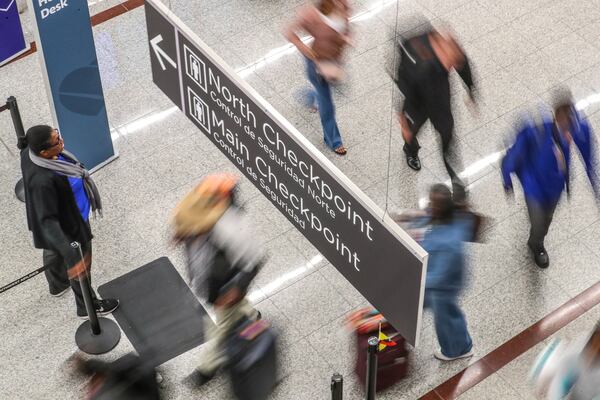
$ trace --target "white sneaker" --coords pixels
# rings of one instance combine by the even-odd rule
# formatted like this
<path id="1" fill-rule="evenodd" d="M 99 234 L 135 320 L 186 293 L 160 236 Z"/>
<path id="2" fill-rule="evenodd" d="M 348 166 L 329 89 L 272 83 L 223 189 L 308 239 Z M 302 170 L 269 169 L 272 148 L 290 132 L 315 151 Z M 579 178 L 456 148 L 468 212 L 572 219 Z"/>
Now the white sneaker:
<path id="1" fill-rule="evenodd" d="M 439 351 L 434 352 L 434 357 L 439 360 L 444 361 L 452 361 L 460 359 L 469 358 L 473 356 L 474 355 L 473 350 L 470 351 L 462 355 L 461 355 L 454 357 L 448 357 L 442 354 L 441 350 L 437 350 Z"/>

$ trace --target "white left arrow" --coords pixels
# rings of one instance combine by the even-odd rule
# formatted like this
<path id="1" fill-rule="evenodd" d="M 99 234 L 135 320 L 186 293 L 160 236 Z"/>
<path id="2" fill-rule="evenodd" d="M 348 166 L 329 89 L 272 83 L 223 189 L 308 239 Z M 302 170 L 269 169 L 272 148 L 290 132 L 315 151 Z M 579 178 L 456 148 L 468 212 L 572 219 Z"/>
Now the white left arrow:
<path id="1" fill-rule="evenodd" d="M 161 66 L 163 71 L 167 69 L 164 63 L 163 58 L 177 70 L 177 65 L 174 60 L 167 55 L 164 50 L 159 47 L 158 45 L 163 39 L 161 34 L 159 34 L 150 41 L 152 47 Z"/>

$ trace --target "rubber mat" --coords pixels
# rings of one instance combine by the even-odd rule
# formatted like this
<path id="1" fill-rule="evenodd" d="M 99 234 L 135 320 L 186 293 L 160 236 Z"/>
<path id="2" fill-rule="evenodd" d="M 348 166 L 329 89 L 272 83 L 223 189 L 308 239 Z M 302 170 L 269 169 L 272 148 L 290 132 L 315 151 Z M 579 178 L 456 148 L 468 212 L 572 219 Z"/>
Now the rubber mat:
<path id="1" fill-rule="evenodd" d="M 167 257 L 163 257 L 154 261 L 100 286 L 97 290 L 103 298 L 115 298 L 120 300 L 120 305 L 113 315 L 139 355 L 153 366 L 157 366 L 194 348 L 203 343 L 203 326 L 206 321 L 205 317 L 207 313 Z"/>

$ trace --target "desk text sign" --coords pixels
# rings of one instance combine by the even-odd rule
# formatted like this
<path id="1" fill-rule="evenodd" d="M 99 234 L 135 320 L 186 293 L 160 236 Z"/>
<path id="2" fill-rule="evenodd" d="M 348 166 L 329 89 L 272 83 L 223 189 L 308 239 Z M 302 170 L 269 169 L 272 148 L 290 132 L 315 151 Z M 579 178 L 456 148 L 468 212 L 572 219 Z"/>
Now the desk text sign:
<path id="1" fill-rule="evenodd" d="M 379 309 L 398 331 L 412 344 L 416 344 L 420 324 L 426 260 L 426 253 L 381 211 L 351 182 L 282 117 L 243 81 L 208 47 L 159 1 L 150 0 L 145 3 L 153 77 L 155 83 L 185 114 L 231 161 L 353 285 L 372 305 Z"/>

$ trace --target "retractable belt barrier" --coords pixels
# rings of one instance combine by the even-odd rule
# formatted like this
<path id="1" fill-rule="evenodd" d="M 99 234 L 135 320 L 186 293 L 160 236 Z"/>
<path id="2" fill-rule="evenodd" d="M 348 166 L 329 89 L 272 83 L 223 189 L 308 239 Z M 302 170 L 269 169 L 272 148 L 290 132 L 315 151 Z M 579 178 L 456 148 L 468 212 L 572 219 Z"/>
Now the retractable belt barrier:
<path id="1" fill-rule="evenodd" d="M 28 280 L 41 273 L 48 268 L 47 266 L 43 266 L 31 272 L 12 282 L 4 286 L 0 287 L 0 293 L 2 293 Z"/>

